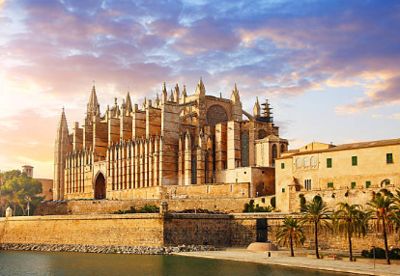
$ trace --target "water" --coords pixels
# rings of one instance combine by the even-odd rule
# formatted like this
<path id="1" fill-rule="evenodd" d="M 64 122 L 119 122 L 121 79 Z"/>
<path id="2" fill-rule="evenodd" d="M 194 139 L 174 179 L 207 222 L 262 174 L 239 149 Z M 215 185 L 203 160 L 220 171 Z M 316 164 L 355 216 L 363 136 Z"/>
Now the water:
<path id="1" fill-rule="evenodd" d="M 318 276 L 331 276 L 340 274 L 306 270 L 302 270 L 286 268 L 275 266 L 228 261 L 204 259 L 179 256 L 158 256 L 136 255 L 98 254 L 57 252 L 52 253 L 44 252 L 4 251 L 0 251 L 0 275 L 72 275 L 76 276 L 81 275 L 94 275 L 98 276 L 103 275 L 161 275 L 165 276 L 170 275 L 211 276 L 215 275 L 244 276 L 255 276 L 264 275 L 279 276 L 285 275 Z"/>

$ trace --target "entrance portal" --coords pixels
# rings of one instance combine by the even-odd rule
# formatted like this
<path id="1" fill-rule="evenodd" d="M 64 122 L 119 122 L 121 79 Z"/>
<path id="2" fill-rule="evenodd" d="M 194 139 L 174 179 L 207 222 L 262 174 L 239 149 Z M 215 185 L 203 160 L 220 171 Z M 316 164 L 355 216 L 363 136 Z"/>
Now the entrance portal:
<path id="1" fill-rule="evenodd" d="M 96 179 L 95 183 L 95 187 L 94 198 L 97 199 L 105 199 L 106 197 L 106 183 L 104 175 L 101 173 L 99 173 Z"/>

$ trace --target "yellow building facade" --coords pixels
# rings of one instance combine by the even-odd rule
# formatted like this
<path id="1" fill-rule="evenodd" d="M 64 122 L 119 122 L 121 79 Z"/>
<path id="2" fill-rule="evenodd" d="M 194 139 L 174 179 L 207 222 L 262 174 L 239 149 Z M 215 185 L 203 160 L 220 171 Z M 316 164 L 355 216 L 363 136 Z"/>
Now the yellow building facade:
<path id="1" fill-rule="evenodd" d="M 339 145 L 324 144 L 314 142 L 299 149 L 286 152 L 276 161 L 276 191 L 277 209 L 283 212 L 299 212 L 303 203 L 311 201 L 314 196 L 319 195 L 332 209 L 340 202 L 345 202 L 364 205 L 370 200 L 374 193 L 384 188 L 392 191 L 400 187 L 400 139 L 394 139 Z"/>

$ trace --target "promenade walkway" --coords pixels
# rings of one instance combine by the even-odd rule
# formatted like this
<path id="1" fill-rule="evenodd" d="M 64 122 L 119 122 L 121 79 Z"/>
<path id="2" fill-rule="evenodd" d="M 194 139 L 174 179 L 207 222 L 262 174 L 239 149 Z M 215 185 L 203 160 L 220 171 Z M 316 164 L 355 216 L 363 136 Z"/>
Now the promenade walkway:
<path id="1" fill-rule="evenodd" d="M 250 252 L 244 249 L 228 249 L 224 251 L 187 252 L 177 253 L 177 255 L 195 257 L 225 260 L 258 263 L 262 264 L 287 266 L 293 268 L 295 267 L 309 269 L 315 269 L 328 271 L 367 275 L 386 275 L 390 276 L 395 275 L 400 275 L 400 266 L 398 263 L 390 265 L 386 265 L 379 261 L 374 265 L 373 261 L 360 260 L 356 262 L 351 262 L 344 260 L 320 259 L 311 258 L 303 256 L 295 257 L 290 257 L 288 252 L 282 251 L 276 252 L 272 252 L 271 257 L 268 257 L 267 253 Z"/>

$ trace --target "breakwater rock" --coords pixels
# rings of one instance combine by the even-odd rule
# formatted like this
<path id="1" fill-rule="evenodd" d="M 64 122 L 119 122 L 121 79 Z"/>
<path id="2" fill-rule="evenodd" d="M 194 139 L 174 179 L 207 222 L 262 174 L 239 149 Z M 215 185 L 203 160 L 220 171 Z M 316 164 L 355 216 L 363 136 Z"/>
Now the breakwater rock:
<path id="1" fill-rule="evenodd" d="M 148 255 L 170 255 L 174 253 L 184 252 L 207 251 L 214 251 L 217 249 L 213 246 L 207 245 L 190 245 L 168 246 L 158 247 L 136 246 L 103 246 L 91 245 L 45 244 L 0 244 L 0 250 L 8 250 L 31 251 L 56 252 L 73 252 L 90 253 L 113 254 L 125 254 Z"/>

